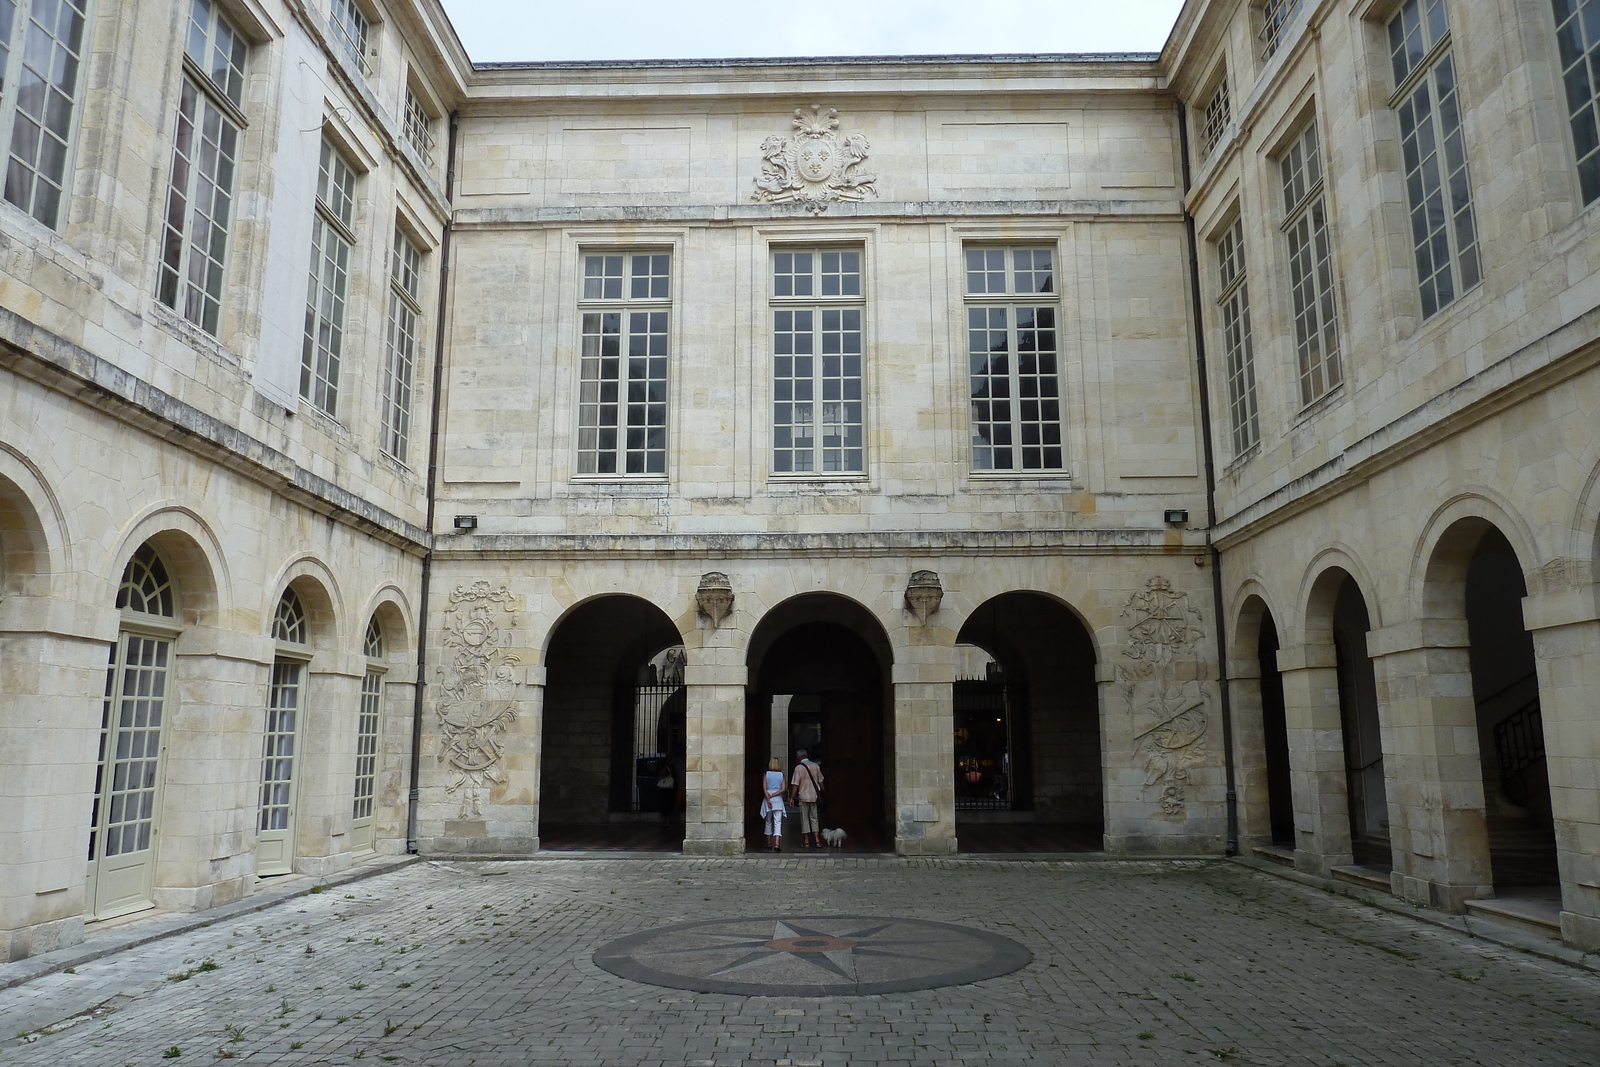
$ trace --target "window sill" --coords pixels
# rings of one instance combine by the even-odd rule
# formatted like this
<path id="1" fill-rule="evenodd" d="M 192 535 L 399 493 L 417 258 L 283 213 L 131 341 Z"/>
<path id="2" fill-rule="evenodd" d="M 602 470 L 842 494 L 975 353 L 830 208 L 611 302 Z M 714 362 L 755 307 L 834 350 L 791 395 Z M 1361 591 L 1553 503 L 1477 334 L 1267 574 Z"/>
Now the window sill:
<path id="1" fill-rule="evenodd" d="M 619 492 L 628 495 L 661 496 L 669 492 L 669 482 L 665 475 L 632 476 L 620 475 L 575 475 L 569 479 L 568 488 L 573 491 L 595 494 Z"/>
<path id="2" fill-rule="evenodd" d="M 1074 491 L 1077 487 L 1070 470 L 1044 472 L 968 471 L 966 489 L 973 491 L 1010 492 L 1020 489 L 1058 489 L 1062 491 Z"/>
<path id="3" fill-rule="evenodd" d="M 767 485 L 770 492 L 821 492 L 836 491 L 859 492 L 865 487 L 871 488 L 871 478 L 864 473 L 824 474 L 805 473 L 797 474 L 775 473 L 768 476 Z"/>
<path id="4" fill-rule="evenodd" d="M 224 345 L 219 339 L 188 320 L 177 311 L 152 297 L 153 313 L 159 325 L 196 350 L 234 367 L 240 366 L 240 356 Z"/>
<path id="5" fill-rule="evenodd" d="M 1348 383 L 1346 379 L 1315 399 L 1304 405 L 1295 415 L 1290 425 L 1291 430 L 1301 427 L 1345 399 Z"/>

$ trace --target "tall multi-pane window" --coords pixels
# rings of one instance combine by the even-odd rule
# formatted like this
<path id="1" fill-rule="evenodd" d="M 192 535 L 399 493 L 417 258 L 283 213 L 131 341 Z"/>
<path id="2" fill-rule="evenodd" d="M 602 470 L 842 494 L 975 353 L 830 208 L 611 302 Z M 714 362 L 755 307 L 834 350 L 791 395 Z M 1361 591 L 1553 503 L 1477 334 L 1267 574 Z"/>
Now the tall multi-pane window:
<path id="1" fill-rule="evenodd" d="M 122 621 L 110 658 L 105 687 L 94 799 L 88 846 L 88 909 L 92 916 L 101 918 L 149 905 L 161 777 L 160 768 L 177 622 L 175 591 L 163 560 L 148 543 L 135 552 L 124 570 L 115 601 Z"/>
<path id="2" fill-rule="evenodd" d="M 584 279 L 580 305 L 581 350 L 579 374 L 578 473 L 584 475 L 664 475 L 666 468 L 668 343 L 671 293 L 671 255 L 663 251 L 584 253 Z"/>
<path id="3" fill-rule="evenodd" d="M 56 227 L 65 193 L 72 122 L 78 97 L 88 0 L 0 0 L 0 117 L 0 128 L 9 125 L 4 198 L 48 227 Z"/>
<path id="4" fill-rule="evenodd" d="M 389 310 L 386 344 L 386 362 L 383 382 L 381 444 L 383 451 L 401 462 L 406 462 L 409 442 L 412 396 L 421 312 L 420 297 L 420 278 L 422 253 L 398 226 L 395 230 L 391 264 Z"/>
<path id="5" fill-rule="evenodd" d="M 300 385 L 300 394 L 331 415 L 337 411 L 341 359 L 343 355 L 351 251 L 354 240 L 355 172 L 326 138 L 321 146 Z"/>
<path id="6" fill-rule="evenodd" d="M 257 830 L 257 874 L 288 873 L 292 868 L 297 799 L 298 765 L 305 704 L 305 683 L 310 652 L 308 623 L 302 601 L 291 588 L 280 597 L 273 620 L 272 633 L 277 650 L 272 666 L 264 728 Z"/>
<path id="7" fill-rule="evenodd" d="M 1242 454 L 1255 444 L 1259 437 L 1256 386 L 1254 368 L 1249 303 L 1244 252 L 1242 223 L 1236 220 L 1215 243 L 1218 274 L 1218 313 L 1222 331 L 1233 450 L 1235 455 Z"/>
<path id="8" fill-rule="evenodd" d="M 1595 0 L 1552 0 L 1566 103 L 1572 132 L 1582 199 L 1586 205 L 1600 199 L 1600 3 Z"/>
<path id="9" fill-rule="evenodd" d="M 370 22 L 354 0 L 330 0 L 330 28 L 335 44 L 346 56 L 355 68 L 365 75 L 371 72 L 369 57 Z"/>
<path id="10" fill-rule="evenodd" d="M 1281 47 L 1291 23 L 1302 7 L 1304 0 L 1265 0 L 1260 6 L 1260 29 L 1258 35 L 1264 57 L 1271 57 Z"/>
<path id="11" fill-rule="evenodd" d="M 415 91 L 407 87 L 404 111 L 404 129 L 406 140 L 426 162 L 432 164 L 435 142 L 432 127 L 433 120 Z"/>
<path id="12" fill-rule="evenodd" d="M 973 471 L 1050 471 L 1063 469 L 1064 461 L 1057 324 L 1058 308 L 1053 249 L 1043 247 L 976 247 L 965 249 L 966 311 L 969 362 L 971 458 Z"/>
<path id="13" fill-rule="evenodd" d="M 1297 134 L 1278 162 L 1286 217 L 1283 226 L 1289 250 L 1289 272 L 1301 399 L 1305 405 L 1330 391 L 1342 382 L 1330 235 L 1324 193 L 1324 173 L 1315 121 L 1311 121 Z"/>
<path id="14" fill-rule="evenodd" d="M 1449 44 L 1449 29 L 1443 0 L 1408 0 L 1387 26 L 1396 88 L 1390 102 L 1399 115 L 1413 248 L 1424 318 L 1432 315 L 1481 280 L 1478 246 L 1464 144 L 1456 74 Z"/>
<path id="15" fill-rule="evenodd" d="M 1209 158 L 1219 143 L 1231 117 L 1231 104 L 1227 77 L 1225 69 L 1200 109 L 1202 118 L 1202 160 Z"/>
<path id="16" fill-rule="evenodd" d="M 247 43 L 209 0 L 191 0 L 177 123 L 167 200 L 157 298 L 211 334 L 219 328 L 226 248 L 231 223 Z"/>
<path id="17" fill-rule="evenodd" d="M 862 252 L 855 249 L 782 249 L 772 254 L 773 378 L 773 469 L 775 473 L 848 474 L 864 472 L 862 355 L 864 298 L 862 284 Z"/>
<path id="18" fill-rule="evenodd" d="M 384 676 L 386 672 L 384 634 L 377 618 L 372 617 L 363 642 L 367 666 L 363 676 L 357 725 L 357 741 L 352 811 L 352 847 L 357 850 L 371 849 L 374 845 L 373 820 L 375 802 L 378 755 L 381 729 Z"/>

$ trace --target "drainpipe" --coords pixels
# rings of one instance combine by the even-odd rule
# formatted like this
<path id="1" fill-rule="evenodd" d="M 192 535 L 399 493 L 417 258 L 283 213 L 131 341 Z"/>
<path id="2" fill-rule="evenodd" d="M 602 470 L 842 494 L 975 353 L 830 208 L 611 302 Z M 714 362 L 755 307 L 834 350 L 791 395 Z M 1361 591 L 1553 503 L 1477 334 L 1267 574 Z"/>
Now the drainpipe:
<path id="1" fill-rule="evenodd" d="M 453 217 L 453 202 L 458 124 L 458 111 L 451 111 L 448 122 L 447 157 L 445 192 L 447 209 L 452 215 L 446 222 L 441 242 L 435 339 L 435 353 L 432 380 L 426 495 L 426 527 L 430 540 L 422 561 L 418 606 L 417 665 L 411 735 L 410 778 L 407 807 L 407 854 L 418 854 L 417 829 L 422 736 L 426 683 L 426 637 L 433 556 L 432 539 L 436 513 L 436 494 L 444 357 Z"/>
<path id="2" fill-rule="evenodd" d="M 1212 539 L 1212 531 L 1216 523 L 1216 481 L 1209 388 L 1199 276 L 1198 247 L 1194 218 L 1184 204 L 1184 218 L 1187 244 L 1204 462 L 1207 514 L 1206 542 L 1212 576 L 1212 588 L 1219 675 L 1219 688 L 1225 761 L 1226 789 L 1225 793 L 1227 836 L 1225 852 L 1230 857 L 1239 852 L 1239 831 L 1235 763 L 1235 752 L 1220 553 Z M 1191 187 L 1190 147 L 1185 106 L 1180 99 L 1176 104 L 1181 156 L 1183 193 L 1186 200 Z"/>

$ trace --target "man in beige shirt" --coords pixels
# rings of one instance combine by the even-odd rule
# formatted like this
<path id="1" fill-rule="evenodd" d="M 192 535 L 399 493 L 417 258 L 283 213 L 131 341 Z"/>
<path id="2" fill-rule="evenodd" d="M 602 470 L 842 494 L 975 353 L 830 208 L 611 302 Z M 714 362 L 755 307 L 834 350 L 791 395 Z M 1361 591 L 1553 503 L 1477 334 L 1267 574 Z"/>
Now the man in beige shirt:
<path id="1" fill-rule="evenodd" d="M 818 804 L 822 795 L 824 779 L 820 765 L 807 758 L 807 750 L 799 749 L 796 753 L 799 760 L 791 775 L 791 801 L 797 804 L 799 809 L 802 839 L 802 848 L 822 849 L 824 845 L 821 838 L 818 814 Z"/>

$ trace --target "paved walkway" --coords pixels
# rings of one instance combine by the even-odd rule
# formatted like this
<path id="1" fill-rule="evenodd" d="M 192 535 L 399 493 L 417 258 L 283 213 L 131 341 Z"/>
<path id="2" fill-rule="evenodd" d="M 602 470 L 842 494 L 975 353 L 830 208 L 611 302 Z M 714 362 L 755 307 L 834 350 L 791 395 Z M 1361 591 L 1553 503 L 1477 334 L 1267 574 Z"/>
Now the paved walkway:
<path id="1" fill-rule="evenodd" d="M 1224 862 L 911 860 L 881 857 L 704 859 L 642 855 L 633 858 L 418 864 L 113 955 L 0 992 L 0 1065 L 185 1064 L 231 1058 L 258 1064 L 545 1065 L 687 1065 L 1052 1064 L 1564 1065 L 1600 1065 L 1600 977 Z M 1027 947 L 1033 962 L 985 982 L 912 992 L 827 997 L 753 997 L 646 986 L 601 970 L 591 958 L 602 944 L 657 927 L 710 919 L 828 914 L 926 919 L 1001 934 Z"/>

